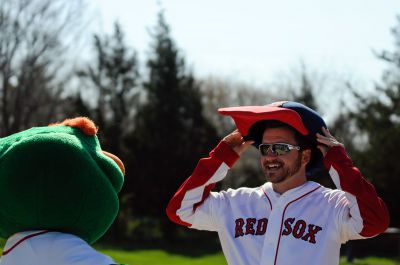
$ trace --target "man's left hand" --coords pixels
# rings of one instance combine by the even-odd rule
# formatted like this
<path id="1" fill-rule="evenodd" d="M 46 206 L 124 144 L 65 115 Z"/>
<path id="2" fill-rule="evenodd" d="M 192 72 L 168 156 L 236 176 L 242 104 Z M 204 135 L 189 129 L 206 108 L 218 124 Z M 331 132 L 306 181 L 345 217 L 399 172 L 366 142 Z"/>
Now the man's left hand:
<path id="1" fill-rule="evenodd" d="M 325 156 L 330 149 L 331 148 L 335 146 L 340 146 L 344 147 L 344 145 L 337 140 L 337 139 L 333 137 L 329 131 L 329 130 L 324 127 L 322 127 L 322 131 L 324 135 L 322 135 L 318 133 L 316 135 L 318 143 L 320 143 L 317 147 L 319 148 L 323 155 L 325 158 Z"/>

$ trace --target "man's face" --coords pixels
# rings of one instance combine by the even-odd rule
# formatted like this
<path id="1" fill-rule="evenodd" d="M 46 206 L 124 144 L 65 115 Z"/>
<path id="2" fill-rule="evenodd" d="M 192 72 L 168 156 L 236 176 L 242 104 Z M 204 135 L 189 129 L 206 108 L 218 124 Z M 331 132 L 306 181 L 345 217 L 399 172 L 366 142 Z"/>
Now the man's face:
<path id="1" fill-rule="evenodd" d="M 292 150 L 288 153 L 280 156 L 273 155 L 270 150 L 266 156 L 261 156 L 260 160 L 263 171 L 268 181 L 272 183 L 280 183 L 291 177 L 297 173 L 299 173 L 299 171 L 302 166 L 302 152 L 297 150 Z M 296 142 L 294 132 L 286 128 L 269 128 L 264 131 L 263 136 L 262 143 L 268 144 L 277 143 L 286 143 L 297 146 L 299 144 Z"/>

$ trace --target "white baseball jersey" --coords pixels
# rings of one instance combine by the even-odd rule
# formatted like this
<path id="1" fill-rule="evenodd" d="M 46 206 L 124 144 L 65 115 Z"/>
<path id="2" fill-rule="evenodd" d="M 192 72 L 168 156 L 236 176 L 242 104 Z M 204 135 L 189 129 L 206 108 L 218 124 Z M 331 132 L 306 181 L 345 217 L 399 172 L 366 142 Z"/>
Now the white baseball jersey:
<path id="1" fill-rule="evenodd" d="M 83 240 L 76 236 L 69 234 L 57 232 L 43 231 L 28 231 L 26 232 L 18 233 L 10 237 L 7 241 L 0 261 L 0 265 L 107 265 L 116 264 L 111 258 L 96 251 Z"/>
<path id="2" fill-rule="evenodd" d="M 377 195 L 374 187 L 363 178 L 357 168 L 355 168 L 342 147 L 333 147 L 323 160 L 338 190 L 332 190 L 310 181 L 281 195 L 276 193 L 269 182 L 257 188 L 243 188 L 218 192 L 210 192 L 216 182 L 221 181 L 239 157 L 226 143 L 222 142 L 210 153 L 210 157 L 200 160 L 193 173 L 183 184 L 171 200 L 167 208 L 167 214 L 172 221 L 191 228 L 218 232 L 223 251 L 229 265 L 292 265 L 296 264 L 319 265 L 339 265 L 340 245 L 350 239 L 360 239 L 374 236 L 382 232 L 387 228 L 389 221 L 388 212 L 384 203 Z"/>

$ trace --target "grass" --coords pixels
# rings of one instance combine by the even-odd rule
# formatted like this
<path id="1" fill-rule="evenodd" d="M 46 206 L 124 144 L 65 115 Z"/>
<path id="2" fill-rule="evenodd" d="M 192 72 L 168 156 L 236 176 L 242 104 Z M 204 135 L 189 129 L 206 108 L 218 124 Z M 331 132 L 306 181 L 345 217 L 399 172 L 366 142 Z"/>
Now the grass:
<path id="1" fill-rule="evenodd" d="M 186 264 L 195 265 L 225 265 L 227 264 L 224 257 L 221 253 L 213 254 L 209 254 L 199 257 L 184 256 L 177 254 L 171 254 L 163 250 L 138 250 L 132 251 L 116 250 L 112 250 L 109 249 L 105 250 L 101 250 L 101 252 L 112 257 L 115 261 L 131 265 L 188 265 Z"/>
<path id="2" fill-rule="evenodd" d="M 368 257 L 360 259 L 355 259 L 353 263 L 347 263 L 343 257 L 341 260 L 340 265 L 400 265 L 400 259 L 395 259 L 379 257 Z"/>
<path id="3" fill-rule="evenodd" d="M 112 257 L 115 261 L 129 265 L 209 265 L 227 265 L 225 258 L 221 252 L 204 251 L 196 248 L 189 251 L 183 245 L 183 250 L 176 247 L 171 248 L 167 251 L 162 248 L 154 249 L 122 249 L 97 245 L 96 249 L 103 253 Z M 387 258 L 381 257 L 374 257 L 356 258 L 353 263 L 347 263 L 344 257 L 342 257 L 339 265 L 400 265 L 400 259 Z M 0 250 L 1 252 L 4 245 L 4 240 L 0 240 Z M 200 254 L 202 253 L 208 253 L 206 254 Z"/>
<path id="4" fill-rule="evenodd" d="M 221 252 L 199 256 L 189 256 L 178 254 L 173 254 L 163 250 L 128 250 L 106 249 L 99 248 L 98 250 L 107 255 L 113 257 L 115 261 L 131 265 L 188 265 L 186 264 L 195 265 L 227 265 L 225 258 Z M 400 265 L 400 260 L 396 259 L 376 257 L 370 257 L 355 259 L 353 263 L 347 263 L 344 257 L 342 257 L 339 265 Z"/>

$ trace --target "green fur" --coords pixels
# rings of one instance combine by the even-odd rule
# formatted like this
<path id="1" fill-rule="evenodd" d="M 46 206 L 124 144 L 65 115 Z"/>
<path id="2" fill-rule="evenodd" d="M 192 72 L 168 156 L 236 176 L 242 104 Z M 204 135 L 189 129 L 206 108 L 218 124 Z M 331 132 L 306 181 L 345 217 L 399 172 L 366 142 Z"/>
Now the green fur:
<path id="1" fill-rule="evenodd" d="M 46 229 L 75 234 L 89 243 L 93 243 L 105 233 L 114 220 L 118 212 L 118 195 L 123 183 L 123 175 L 117 164 L 110 158 L 103 154 L 98 140 L 96 136 L 87 136 L 78 129 L 65 126 L 53 126 L 51 127 L 37 127 L 0 139 L 0 236 L 6 238 L 17 232 L 28 230 Z"/>

